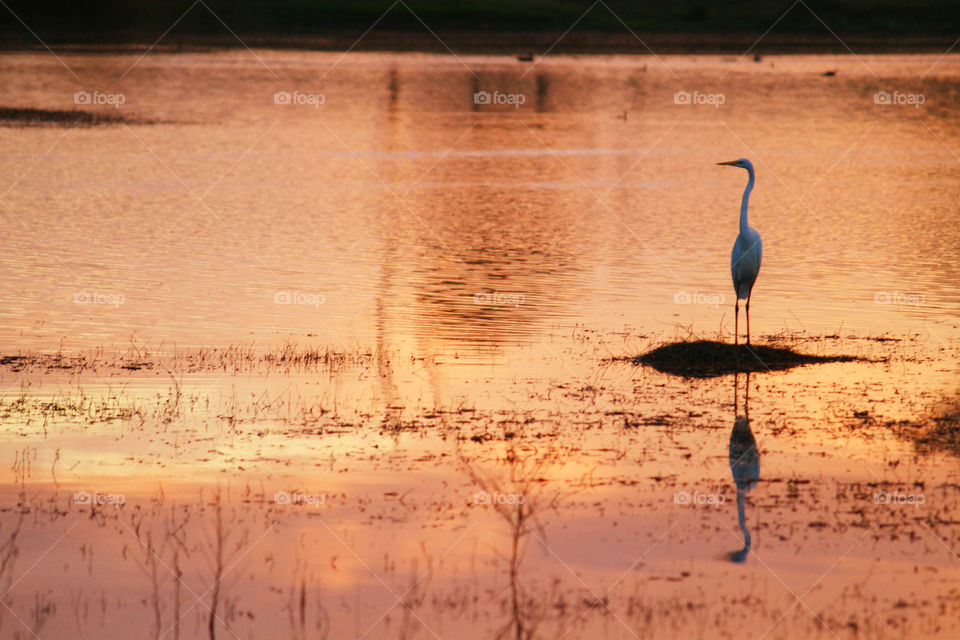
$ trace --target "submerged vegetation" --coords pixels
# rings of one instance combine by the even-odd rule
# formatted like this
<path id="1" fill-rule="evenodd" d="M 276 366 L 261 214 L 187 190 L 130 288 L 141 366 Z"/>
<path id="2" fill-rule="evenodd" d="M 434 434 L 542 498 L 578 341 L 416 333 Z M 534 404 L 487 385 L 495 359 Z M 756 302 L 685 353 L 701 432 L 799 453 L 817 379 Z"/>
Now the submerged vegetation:
<path id="1" fill-rule="evenodd" d="M 166 349 L 162 345 L 153 350 L 134 343 L 128 350 L 120 351 L 98 348 L 83 353 L 69 354 L 61 352 L 51 353 L 40 351 L 0 355 L 0 368 L 6 367 L 15 372 L 29 372 L 62 370 L 70 373 L 119 371 L 118 370 L 184 374 L 209 372 L 252 373 L 321 371 L 331 372 L 354 366 L 380 365 L 389 363 L 390 355 L 387 351 L 367 349 L 340 350 L 325 346 L 320 347 L 302 346 L 289 342 L 273 349 L 259 349 L 249 345 L 231 345 L 223 347 L 203 347 L 192 349 Z"/>
<path id="2" fill-rule="evenodd" d="M 925 441 L 960 455 L 960 396 L 949 401 L 944 402 L 941 410 L 930 419 L 928 427 L 925 432 L 924 437 Z"/>
<path id="3" fill-rule="evenodd" d="M 884 422 L 885 426 L 891 428 L 898 434 L 914 442 L 920 451 L 944 451 L 960 456 L 960 396 L 939 401 L 927 415 L 919 418 Z M 860 424 L 877 422 L 877 420 L 867 412 L 862 412 L 855 415 Z"/>

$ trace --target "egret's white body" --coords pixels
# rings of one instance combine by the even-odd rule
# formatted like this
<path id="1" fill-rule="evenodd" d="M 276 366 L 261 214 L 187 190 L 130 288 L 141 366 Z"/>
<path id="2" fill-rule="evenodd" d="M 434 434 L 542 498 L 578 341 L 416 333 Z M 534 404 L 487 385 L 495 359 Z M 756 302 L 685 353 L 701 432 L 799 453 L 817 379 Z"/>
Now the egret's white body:
<path id="1" fill-rule="evenodd" d="M 748 170 L 749 179 L 743 194 L 739 222 L 739 233 L 734 244 L 731 256 L 731 274 L 736 295 L 735 308 L 735 345 L 738 339 L 739 300 L 743 299 L 747 300 L 746 307 L 747 329 L 747 344 L 750 344 L 749 312 L 752 289 L 760 269 L 762 257 L 762 241 L 759 233 L 748 225 L 748 201 L 755 182 L 755 175 L 752 163 L 744 157 L 735 161 L 718 163 L 720 165 L 736 166 Z"/>

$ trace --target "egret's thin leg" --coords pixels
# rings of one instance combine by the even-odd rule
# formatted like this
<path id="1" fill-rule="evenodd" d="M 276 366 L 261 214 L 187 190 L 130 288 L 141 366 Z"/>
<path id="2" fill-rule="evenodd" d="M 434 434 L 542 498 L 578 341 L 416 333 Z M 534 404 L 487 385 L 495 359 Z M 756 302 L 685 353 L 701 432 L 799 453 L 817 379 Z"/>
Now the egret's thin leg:
<path id="1" fill-rule="evenodd" d="M 738 343 L 738 325 L 739 301 L 738 297 L 735 301 L 735 347 Z"/>
<path id="2" fill-rule="evenodd" d="M 749 314 L 750 304 L 750 299 L 752 292 L 748 296 L 746 304 L 746 312 L 747 334 L 747 345 L 751 344 L 750 343 L 750 318 Z"/>

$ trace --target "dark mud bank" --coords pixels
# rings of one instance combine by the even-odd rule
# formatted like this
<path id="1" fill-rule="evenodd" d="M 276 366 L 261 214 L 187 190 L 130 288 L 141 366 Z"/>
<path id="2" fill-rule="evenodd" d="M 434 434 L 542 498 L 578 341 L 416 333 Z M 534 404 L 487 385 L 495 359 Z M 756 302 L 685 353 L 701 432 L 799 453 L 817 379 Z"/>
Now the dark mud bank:
<path id="1" fill-rule="evenodd" d="M 626 361 L 636 365 L 649 366 L 661 372 L 684 377 L 705 378 L 745 372 L 781 371 L 804 365 L 841 362 L 865 361 L 859 357 L 847 355 L 823 356 L 800 353 L 789 348 L 764 345 L 735 345 L 712 341 L 696 341 L 669 343 L 638 356 L 613 357 L 612 361 Z"/>

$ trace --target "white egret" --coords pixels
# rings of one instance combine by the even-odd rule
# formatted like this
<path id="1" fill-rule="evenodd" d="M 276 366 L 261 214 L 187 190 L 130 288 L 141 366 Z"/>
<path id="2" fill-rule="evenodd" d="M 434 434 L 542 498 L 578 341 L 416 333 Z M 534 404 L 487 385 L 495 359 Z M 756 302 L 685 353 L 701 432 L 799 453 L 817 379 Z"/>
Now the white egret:
<path id="1" fill-rule="evenodd" d="M 738 340 L 739 299 L 746 299 L 747 344 L 750 345 L 750 323 L 749 316 L 751 292 L 760 269 L 762 256 L 762 242 L 760 234 L 748 225 L 748 201 L 755 182 L 755 175 L 753 166 L 749 160 L 743 158 L 733 161 L 716 163 L 720 165 L 728 165 L 746 169 L 750 176 L 742 198 L 739 226 L 739 233 L 734 244 L 731 256 L 731 273 L 736 296 L 735 305 L 735 346 Z"/>

